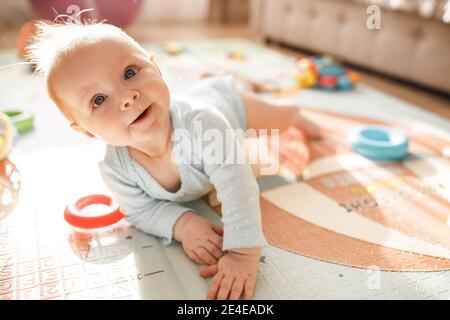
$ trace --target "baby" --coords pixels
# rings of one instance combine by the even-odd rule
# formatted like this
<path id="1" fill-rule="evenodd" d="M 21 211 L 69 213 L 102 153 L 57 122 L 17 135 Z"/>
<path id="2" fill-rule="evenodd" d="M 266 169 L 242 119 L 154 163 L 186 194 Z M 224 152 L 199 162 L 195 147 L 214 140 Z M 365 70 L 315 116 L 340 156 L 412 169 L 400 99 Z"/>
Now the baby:
<path id="1" fill-rule="evenodd" d="M 298 107 L 292 106 L 281 107 L 259 99 L 253 95 L 238 90 L 231 76 L 213 77 L 200 81 L 182 96 L 172 98 L 153 55 L 147 52 L 134 40 L 119 28 L 105 24 L 62 24 L 54 25 L 39 23 L 37 36 L 29 47 L 30 59 L 45 76 L 48 94 L 70 123 L 71 128 L 89 137 L 103 140 L 107 145 L 105 159 L 99 164 L 104 181 L 115 197 L 127 221 L 142 231 L 162 238 L 166 245 L 174 239 L 180 242 L 188 257 L 197 263 L 208 265 L 199 272 L 202 277 L 213 277 L 207 296 L 208 299 L 252 299 L 262 247 L 266 242 L 262 230 L 259 199 L 259 189 L 255 177 L 258 166 L 227 161 L 230 146 L 240 148 L 238 136 L 231 134 L 231 142 L 219 152 L 199 152 L 194 146 L 202 132 L 213 129 L 223 134 L 238 129 L 285 129 L 294 124 L 302 128 L 310 135 L 317 135 L 316 127 L 300 115 Z M 223 229 L 196 214 L 182 203 L 204 196 L 214 189 L 217 193 L 217 199 L 221 202 Z M 177 132 L 187 133 L 190 138 L 177 138 Z"/>

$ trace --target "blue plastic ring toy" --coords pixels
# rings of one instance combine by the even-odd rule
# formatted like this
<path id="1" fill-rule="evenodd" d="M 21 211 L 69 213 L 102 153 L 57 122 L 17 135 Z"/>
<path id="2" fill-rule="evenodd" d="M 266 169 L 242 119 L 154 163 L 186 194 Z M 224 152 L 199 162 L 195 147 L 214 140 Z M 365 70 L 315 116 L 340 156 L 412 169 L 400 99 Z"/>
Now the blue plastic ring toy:
<path id="1" fill-rule="evenodd" d="M 369 158 L 377 160 L 397 160 L 403 158 L 408 152 L 409 143 L 407 134 L 403 131 L 398 129 L 389 127 L 372 125 L 368 125 L 364 126 L 358 127 L 349 132 L 348 137 L 348 141 L 351 147 L 358 153 Z"/>

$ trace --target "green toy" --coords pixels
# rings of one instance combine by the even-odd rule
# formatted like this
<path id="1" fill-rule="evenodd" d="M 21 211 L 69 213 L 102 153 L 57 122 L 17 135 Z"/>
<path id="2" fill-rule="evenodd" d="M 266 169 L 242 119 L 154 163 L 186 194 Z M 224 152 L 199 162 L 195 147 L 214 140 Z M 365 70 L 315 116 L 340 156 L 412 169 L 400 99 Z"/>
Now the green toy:
<path id="1" fill-rule="evenodd" d="M 33 122 L 34 120 L 33 116 L 30 112 L 24 111 L 12 110 L 8 110 L 10 111 L 4 111 L 5 114 L 9 117 L 11 121 L 15 126 L 19 134 L 21 134 L 29 131 L 32 130 L 33 126 Z"/>

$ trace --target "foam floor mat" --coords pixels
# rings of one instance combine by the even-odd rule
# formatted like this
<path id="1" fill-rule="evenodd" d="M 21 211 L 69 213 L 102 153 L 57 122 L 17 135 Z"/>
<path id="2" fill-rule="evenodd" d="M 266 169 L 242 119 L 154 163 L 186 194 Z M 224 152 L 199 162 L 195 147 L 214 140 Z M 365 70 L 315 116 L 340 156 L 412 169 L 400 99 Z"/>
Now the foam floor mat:
<path id="1" fill-rule="evenodd" d="M 266 98 L 307 106 L 306 115 L 316 121 L 325 131 L 325 139 L 306 144 L 301 133 L 292 128 L 282 136 L 281 161 L 285 169 L 282 175 L 259 178 L 264 232 L 270 244 L 263 248 L 254 299 L 450 299 L 449 160 L 443 155 L 449 147 L 449 121 L 359 83 L 354 90 L 346 92 L 327 92 L 315 90 L 287 90 L 273 94 L 263 94 Z M 198 275 L 199 267 L 187 258 L 177 242 L 165 248 L 158 239 L 126 226 L 109 235 L 82 235 L 74 233 L 63 221 L 63 210 L 68 203 L 85 194 L 106 192 L 96 165 L 103 155 L 104 146 L 72 132 L 65 121 L 46 96 L 43 79 L 30 73 L 27 67 L 0 68 L 0 109 L 22 108 L 35 113 L 35 130 L 16 140 L 8 162 L 3 162 L 1 169 L 13 182 L 19 198 L 9 215 L 0 220 L 0 299 L 204 299 L 209 283 Z M 166 56 L 162 44 L 146 44 L 146 48 L 155 52 L 168 85 L 175 94 L 180 93 L 205 72 L 227 70 L 254 80 L 292 89 L 295 83 L 292 76 L 294 59 L 252 43 L 238 39 L 219 39 L 206 41 L 187 41 L 182 55 Z M 366 123 L 379 123 L 399 126 L 409 132 L 412 143 L 409 156 L 402 161 L 372 162 L 354 153 L 346 146 L 346 133 L 351 127 Z M 219 223 L 219 218 L 212 207 L 201 199 L 189 204 L 201 215 Z M 0 52 L 0 65 L 17 62 L 13 52 Z M 229 51 L 244 51 L 245 60 L 229 60 Z"/>

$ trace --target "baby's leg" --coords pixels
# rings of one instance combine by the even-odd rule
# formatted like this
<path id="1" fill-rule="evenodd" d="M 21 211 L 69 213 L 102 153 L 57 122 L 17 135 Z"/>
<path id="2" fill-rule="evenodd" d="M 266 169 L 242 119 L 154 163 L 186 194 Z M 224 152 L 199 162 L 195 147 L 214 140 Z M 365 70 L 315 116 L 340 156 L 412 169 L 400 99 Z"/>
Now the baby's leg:
<path id="1" fill-rule="evenodd" d="M 268 146 L 267 141 L 259 141 L 263 138 L 259 137 L 253 137 L 251 138 L 246 138 L 244 142 L 244 146 L 246 154 L 247 160 L 251 167 L 253 175 L 258 178 L 264 175 L 276 175 L 280 173 L 280 169 L 279 156 L 274 149 L 272 154 Z M 271 137 L 267 135 L 267 139 L 271 139 Z"/>
<path id="2" fill-rule="evenodd" d="M 264 100 L 252 93 L 242 90 L 241 89 L 241 94 L 244 104 L 246 116 L 246 125 L 248 129 L 254 129 L 258 131 L 260 129 L 267 129 L 269 135 L 271 129 L 279 129 L 281 132 L 294 125 L 301 129 L 306 134 L 308 138 L 320 138 L 320 130 L 317 125 L 303 116 L 302 116 L 300 107 L 293 105 L 278 105 Z"/>

